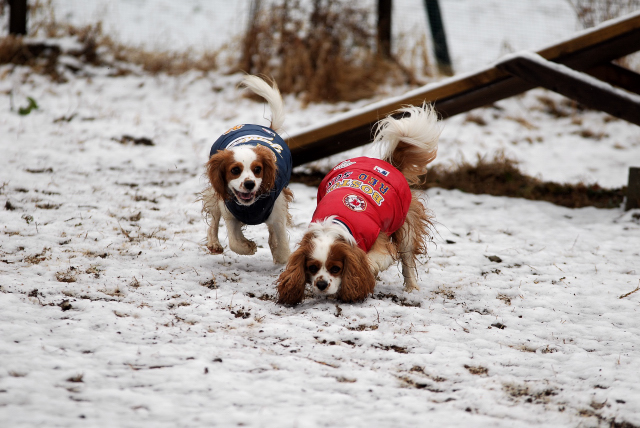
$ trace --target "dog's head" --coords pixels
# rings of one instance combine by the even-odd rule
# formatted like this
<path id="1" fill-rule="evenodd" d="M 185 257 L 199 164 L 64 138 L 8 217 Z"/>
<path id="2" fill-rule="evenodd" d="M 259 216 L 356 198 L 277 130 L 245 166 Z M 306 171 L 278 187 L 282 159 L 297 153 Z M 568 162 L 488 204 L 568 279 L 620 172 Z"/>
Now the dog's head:
<path id="1" fill-rule="evenodd" d="M 225 150 L 221 150 L 211 156 L 206 166 L 207 174 L 211 185 L 215 192 L 224 200 L 234 199 L 238 204 L 250 206 L 261 195 L 269 192 L 274 187 L 277 169 L 275 156 L 272 151 L 261 145 L 254 146 L 240 145 Z"/>
<path id="2" fill-rule="evenodd" d="M 278 283 L 279 303 L 290 304 L 299 304 L 304 298 L 305 284 L 310 284 L 314 293 L 319 296 L 337 295 L 339 299 L 345 302 L 354 302 L 363 300 L 368 295 L 372 293 L 375 285 L 375 278 L 370 269 L 367 254 L 357 246 L 353 237 L 344 231 L 341 226 L 334 224 L 329 220 L 321 223 L 312 223 L 309 230 L 302 239 L 297 250 L 291 255 L 284 272 L 279 276 Z"/>

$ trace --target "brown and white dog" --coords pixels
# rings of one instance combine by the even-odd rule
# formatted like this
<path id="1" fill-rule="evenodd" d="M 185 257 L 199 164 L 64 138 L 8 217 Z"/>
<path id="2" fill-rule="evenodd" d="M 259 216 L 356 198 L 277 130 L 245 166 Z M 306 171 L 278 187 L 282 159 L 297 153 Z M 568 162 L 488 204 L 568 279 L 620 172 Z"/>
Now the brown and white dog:
<path id="1" fill-rule="evenodd" d="M 280 304 L 298 304 L 304 299 L 305 284 L 310 284 L 315 295 L 323 296 L 336 295 L 339 300 L 346 302 L 361 301 L 374 291 L 376 275 L 400 259 L 404 281 L 404 291 L 418 290 L 416 271 L 417 256 L 426 253 L 426 245 L 431 236 L 432 218 L 416 194 L 409 189 L 409 185 L 418 183 L 428 164 L 435 159 L 440 129 L 436 114 L 431 106 L 407 107 L 395 112 L 406 117 L 397 120 L 390 116 L 378 122 L 375 140 L 383 150 L 381 159 L 362 157 L 349 159 L 339 164 L 325 177 L 318 190 L 318 204 L 310 225 L 296 250 L 291 255 L 285 270 L 279 277 L 277 284 Z"/>
<path id="2" fill-rule="evenodd" d="M 230 250 L 242 255 L 253 255 L 257 250 L 256 243 L 243 236 L 242 229 L 245 225 L 266 224 L 269 232 L 268 241 L 274 262 L 282 264 L 286 262 L 290 252 L 286 227 L 290 220 L 288 205 L 293 200 L 293 194 L 287 187 L 291 174 L 292 164 L 290 151 L 283 139 L 279 136 L 284 120 L 284 110 L 282 98 L 275 83 L 270 85 L 259 77 L 247 75 L 241 85 L 265 99 L 271 110 L 271 122 L 270 127 L 248 124 L 234 126 L 217 139 L 210 150 L 210 157 L 206 165 L 206 172 L 210 186 L 202 193 L 203 211 L 208 217 L 207 247 L 212 254 L 220 254 L 224 251 L 218 237 L 220 217 L 224 218 L 226 224 Z"/>

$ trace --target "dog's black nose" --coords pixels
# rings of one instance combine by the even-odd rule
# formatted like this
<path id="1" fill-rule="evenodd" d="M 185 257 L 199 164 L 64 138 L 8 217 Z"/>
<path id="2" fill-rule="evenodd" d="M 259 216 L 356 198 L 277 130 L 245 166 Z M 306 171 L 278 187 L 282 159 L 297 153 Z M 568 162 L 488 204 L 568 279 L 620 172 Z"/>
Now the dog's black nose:
<path id="1" fill-rule="evenodd" d="M 247 190 L 251 191 L 255 186 L 255 182 L 253 181 L 248 180 L 244 182 L 244 186 Z"/>
<path id="2" fill-rule="evenodd" d="M 317 288 L 321 291 L 324 291 L 328 286 L 329 285 L 327 281 L 323 280 L 319 280 L 316 284 Z"/>

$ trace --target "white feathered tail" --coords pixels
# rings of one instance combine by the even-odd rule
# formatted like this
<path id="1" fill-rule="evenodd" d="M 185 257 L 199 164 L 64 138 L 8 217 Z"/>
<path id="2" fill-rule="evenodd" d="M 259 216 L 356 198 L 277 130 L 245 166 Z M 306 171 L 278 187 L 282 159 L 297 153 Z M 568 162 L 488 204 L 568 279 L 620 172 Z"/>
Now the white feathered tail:
<path id="1" fill-rule="evenodd" d="M 279 135 L 285 119 L 284 106 L 282 98 L 276 83 L 274 80 L 270 86 L 263 78 L 253 75 L 246 75 L 240 85 L 240 87 L 248 89 L 266 100 L 271 110 L 271 123 L 270 128 L 277 132 Z"/>
<path id="2" fill-rule="evenodd" d="M 424 104 L 422 107 L 412 106 L 405 107 L 393 113 L 395 115 L 410 115 L 399 119 L 389 116 L 381 120 L 377 124 L 374 142 L 380 145 L 382 151 L 381 158 L 399 169 L 411 184 L 415 184 L 419 182 L 422 175 L 426 173 L 426 166 L 436 158 L 439 137 L 441 132 L 441 128 L 437 114 L 432 105 Z"/>

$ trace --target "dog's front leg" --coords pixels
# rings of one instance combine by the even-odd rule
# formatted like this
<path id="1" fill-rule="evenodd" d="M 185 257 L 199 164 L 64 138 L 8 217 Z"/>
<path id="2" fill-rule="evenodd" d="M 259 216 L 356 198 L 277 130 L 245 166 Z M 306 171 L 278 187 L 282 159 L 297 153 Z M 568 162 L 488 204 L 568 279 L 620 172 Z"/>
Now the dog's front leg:
<path id="1" fill-rule="evenodd" d="M 203 211 L 208 214 L 209 218 L 208 217 L 209 222 L 207 232 L 207 247 L 212 254 L 219 254 L 223 253 L 223 248 L 219 241 L 218 235 L 220 219 L 222 214 L 220 207 L 221 202 L 210 187 L 204 192 L 202 200 L 203 202 Z"/>
<path id="2" fill-rule="evenodd" d="M 243 235 L 242 230 L 243 223 L 238 220 L 229 212 L 228 215 L 224 215 L 229 241 L 229 248 L 236 253 L 242 255 L 252 255 L 256 253 L 257 249 L 257 245 L 253 241 L 249 240 Z"/>
<path id="3" fill-rule="evenodd" d="M 382 272 L 389 268 L 390 265 L 393 264 L 394 260 L 393 256 L 394 248 L 386 234 L 380 233 L 367 255 L 369 261 L 370 269 L 374 276 L 377 276 L 379 272 Z"/>

